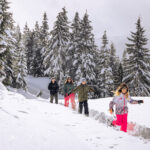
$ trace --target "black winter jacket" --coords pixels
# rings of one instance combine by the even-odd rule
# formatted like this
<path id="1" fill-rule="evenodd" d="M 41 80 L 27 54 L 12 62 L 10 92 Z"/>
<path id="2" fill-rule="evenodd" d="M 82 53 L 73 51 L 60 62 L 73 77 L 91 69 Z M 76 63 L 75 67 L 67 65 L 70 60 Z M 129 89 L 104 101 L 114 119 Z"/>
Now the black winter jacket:
<path id="1" fill-rule="evenodd" d="M 52 83 L 53 82 L 49 83 L 48 90 L 50 90 L 50 94 L 53 95 L 57 94 L 59 89 L 59 87 L 57 83 L 58 82 Z"/>

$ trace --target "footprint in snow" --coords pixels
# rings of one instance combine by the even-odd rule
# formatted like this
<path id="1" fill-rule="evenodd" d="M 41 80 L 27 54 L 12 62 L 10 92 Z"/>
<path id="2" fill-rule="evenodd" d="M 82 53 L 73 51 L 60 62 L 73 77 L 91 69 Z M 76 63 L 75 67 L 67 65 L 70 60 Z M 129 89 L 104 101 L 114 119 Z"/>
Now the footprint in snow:
<path id="1" fill-rule="evenodd" d="M 91 137 L 90 139 L 84 139 L 87 141 L 92 141 Z"/>
<path id="2" fill-rule="evenodd" d="M 14 118 L 19 119 L 19 117 L 15 115 L 13 115 Z"/>
<path id="3" fill-rule="evenodd" d="M 28 114 L 28 112 L 19 110 L 18 112 L 26 114 Z"/>
<path id="4" fill-rule="evenodd" d="M 10 113 L 6 110 L 1 107 L 0 106 L 0 110 L 8 115 L 13 117 L 17 119 L 19 119 L 19 117 Z"/>

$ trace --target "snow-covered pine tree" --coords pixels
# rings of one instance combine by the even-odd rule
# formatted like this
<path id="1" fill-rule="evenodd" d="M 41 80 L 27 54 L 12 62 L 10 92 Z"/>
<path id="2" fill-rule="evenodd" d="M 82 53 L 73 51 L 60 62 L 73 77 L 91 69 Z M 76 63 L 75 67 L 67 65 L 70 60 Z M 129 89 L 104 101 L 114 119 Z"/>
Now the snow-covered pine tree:
<path id="1" fill-rule="evenodd" d="M 6 28 L 3 23 L 4 22 L 3 17 L 4 10 L 2 9 L 3 3 L 3 1 L 0 1 L 0 81 L 3 81 L 6 75 L 4 71 L 4 58 L 6 54 L 6 48 L 5 35 L 4 37 L 6 30 Z"/>
<path id="2" fill-rule="evenodd" d="M 93 29 L 90 23 L 92 22 L 89 19 L 89 15 L 88 17 L 87 11 L 81 21 L 81 25 L 80 36 L 78 40 L 79 42 L 77 50 L 75 54 L 75 58 L 74 67 L 75 65 L 77 69 L 75 75 L 75 80 L 80 83 L 80 79 L 82 78 L 86 78 L 87 82 L 92 85 L 96 78 L 95 79 L 96 75 L 94 69 L 96 66 L 94 58 L 95 54 L 95 50 L 96 46 L 95 45 L 95 41 L 94 36 L 92 32 Z"/>
<path id="3" fill-rule="evenodd" d="M 50 38 L 49 32 L 49 28 L 47 15 L 45 12 L 43 16 L 42 26 L 40 28 L 40 40 L 42 49 L 38 52 L 42 54 L 41 56 L 42 56 L 40 59 L 39 65 L 40 67 L 40 73 L 39 71 L 38 76 L 44 76 L 44 72 L 47 68 L 44 67 L 44 59 L 46 59 L 49 49 L 48 50 L 48 45 Z"/>
<path id="4" fill-rule="evenodd" d="M 24 90 L 26 86 L 26 82 L 25 79 L 24 79 L 27 74 L 27 67 L 26 60 L 26 56 L 25 52 L 23 48 L 22 37 L 22 33 L 21 33 L 19 25 L 18 25 L 15 30 L 15 32 L 13 36 L 14 36 L 15 40 L 15 48 L 13 56 L 14 56 L 13 65 L 14 63 L 13 67 L 14 65 L 13 71 L 14 69 L 14 75 L 15 79 L 13 83 L 13 87 L 18 88 L 24 88 Z"/>
<path id="5" fill-rule="evenodd" d="M 23 50 L 25 51 L 27 60 L 27 74 L 30 74 L 31 76 L 31 67 L 33 59 L 33 31 L 32 33 L 28 27 L 27 22 L 24 28 L 22 42 L 23 40 Z"/>
<path id="6" fill-rule="evenodd" d="M 128 56 L 126 65 L 124 67 L 124 75 L 125 75 L 123 80 L 129 85 L 131 95 L 138 96 L 150 96 L 150 77 L 149 70 L 150 66 L 149 61 L 150 58 L 149 51 L 146 47 L 148 39 L 145 36 L 145 31 L 143 27 L 141 25 L 141 20 L 139 17 L 136 24 L 136 32 L 131 32 L 131 36 L 132 37 L 128 38 L 129 43 L 127 44 L 126 44 Z"/>
<path id="7" fill-rule="evenodd" d="M 127 53 L 127 49 L 125 49 L 123 53 L 121 64 L 122 64 L 123 74 L 123 78 L 124 80 L 125 75 L 126 76 L 124 71 L 125 69 L 125 67 L 126 69 L 128 64 L 128 60 L 127 56 L 128 58 Z M 123 81 L 123 80 L 122 80 L 122 81 Z"/>
<path id="8" fill-rule="evenodd" d="M 47 66 L 46 69 L 45 74 L 46 74 L 50 77 L 56 76 L 54 77 L 59 81 L 59 85 L 61 81 L 62 83 L 60 84 L 64 84 L 62 81 L 62 80 L 66 74 L 66 56 L 69 40 L 70 42 L 69 24 L 67 16 L 67 13 L 65 8 L 63 8 L 63 11 L 58 14 L 57 19 L 55 23 L 52 31 L 51 32 L 51 37 L 48 48 L 49 52 L 47 53 L 47 57 L 45 57 L 44 62 L 45 66 Z"/>
<path id="9" fill-rule="evenodd" d="M 123 68 L 121 62 L 118 69 L 118 75 L 117 73 L 118 77 L 117 79 L 118 87 L 123 81 Z"/>
<path id="10" fill-rule="evenodd" d="M 112 96 L 112 92 L 111 92 L 113 89 L 113 78 L 112 69 L 110 65 L 110 48 L 108 46 L 108 41 L 106 31 L 104 31 L 104 33 L 102 37 L 102 45 L 100 51 L 100 62 L 98 68 L 99 66 L 99 76 L 98 80 L 99 88 L 103 89 L 102 90 L 101 96 L 104 97 Z"/>
<path id="11" fill-rule="evenodd" d="M 7 50 L 4 62 L 4 71 L 6 74 L 6 76 L 4 80 L 3 81 L 4 84 L 8 86 L 13 86 L 14 77 L 13 70 L 13 53 L 12 48 L 14 47 L 8 47 L 12 49 Z"/>
<path id="12" fill-rule="evenodd" d="M 118 73 L 119 69 L 120 63 L 119 57 L 116 56 L 116 50 L 113 43 L 111 43 L 110 50 L 110 66 L 112 70 L 113 79 L 113 83 L 112 87 L 114 91 L 118 86 L 119 84 L 120 86 L 120 84 L 119 80 L 120 82 L 119 71 Z"/>
<path id="13" fill-rule="evenodd" d="M 68 48 L 67 56 L 67 60 L 66 64 L 68 73 L 66 73 L 74 79 L 72 80 L 75 80 L 76 72 L 78 68 L 78 66 L 80 63 L 79 56 L 80 58 L 80 40 L 81 24 L 81 20 L 80 20 L 78 12 L 77 11 L 73 20 L 73 23 L 71 25 L 71 38 Z"/>
<path id="14" fill-rule="evenodd" d="M 116 54 L 116 49 L 113 42 L 112 44 L 111 42 L 110 49 L 110 65 L 114 70 L 114 68 L 116 65 L 117 63 L 119 66 L 120 60 L 119 58 Z"/>
<path id="15" fill-rule="evenodd" d="M 94 68 L 95 76 L 95 81 L 93 82 L 93 86 L 92 87 L 94 88 L 95 92 L 93 97 L 91 98 L 100 98 L 102 93 L 102 89 L 100 88 L 99 87 L 99 70 L 100 66 L 99 68 L 100 62 L 100 52 L 99 48 L 95 45 L 93 56 L 96 67 Z"/>
<path id="16" fill-rule="evenodd" d="M 0 77 L 4 84 L 8 85 L 12 85 L 13 80 L 12 59 L 13 42 L 12 32 L 13 26 L 13 22 L 12 13 L 9 12 L 9 2 L 6 0 L 1 0 L 0 3 Z"/>
<path id="17" fill-rule="evenodd" d="M 4 69 L 4 62 L 6 54 L 7 50 L 6 52 L 7 48 L 6 38 L 7 32 L 7 25 L 6 18 L 10 16 L 9 13 L 7 17 L 6 14 L 7 14 L 6 11 L 7 10 L 6 7 L 8 4 L 8 2 L 3 0 L 4 1 L 0 1 L 0 81 L 3 81 L 6 75 Z"/>
<path id="18" fill-rule="evenodd" d="M 31 73 L 35 78 L 35 76 L 38 77 L 42 75 L 43 73 L 42 69 L 40 69 L 44 67 L 42 67 L 43 65 L 43 60 L 42 53 L 41 49 L 42 51 L 42 46 L 40 36 L 41 36 L 39 24 L 40 23 L 36 22 L 34 31 L 33 32 L 33 58 L 31 66 Z"/>
<path id="19" fill-rule="evenodd" d="M 122 59 L 123 65 L 127 59 L 127 49 L 125 49 L 123 53 Z"/>

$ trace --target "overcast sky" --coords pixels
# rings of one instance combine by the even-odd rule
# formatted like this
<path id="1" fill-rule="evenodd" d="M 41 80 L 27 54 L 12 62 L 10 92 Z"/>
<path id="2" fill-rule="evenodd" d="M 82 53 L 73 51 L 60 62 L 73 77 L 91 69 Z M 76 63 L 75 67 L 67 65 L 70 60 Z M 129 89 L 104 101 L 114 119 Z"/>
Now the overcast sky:
<path id="1" fill-rule="evenodd" d="M 104 30 L 108 30 L 107 31 L 108 36 L 112 37 L 121 36 L 125 36 L 124 37 L 130 34 L 130 31 L 134 31 L 135 29 L 135 21 L 136 23 L 138 17 L 141 17 L 142 21 L 142 24 L 145 28 L 147 30 L 146 35 L 150 37 L 150 0 L 8 0 L 11 2 L 10 6 L 13 13 L 14 19 L 18 25 L 19 24 L 23 29 L 26 21 L 31 29 L 32 28 L 34 27 L 35 21 L 41 21 L 44 12 L 47 12 L 49 23 L 50 29 L 52 29 L 54 21 L 56 20 L 56 17 L 58 13 L 65 6 L 68 12 L 68 17 L 70 21 L 72 20 L 76 11 L 78 11 L 80 15 L 81 19 L 82 18 L 87 9 L 87 11 L 89 15 L 89 19 L 92 21 L 93 31 L 97 40 L 99 38 L 102 36 Z"/>

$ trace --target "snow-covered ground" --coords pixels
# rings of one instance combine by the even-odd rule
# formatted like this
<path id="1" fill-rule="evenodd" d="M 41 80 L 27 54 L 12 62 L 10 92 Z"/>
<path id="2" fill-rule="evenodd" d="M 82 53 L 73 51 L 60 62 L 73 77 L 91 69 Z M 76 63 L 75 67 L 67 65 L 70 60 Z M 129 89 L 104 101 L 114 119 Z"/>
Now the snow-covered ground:
<path id="1" fill-rule="evenodd" d="M 143 126 L 149 127 L 150 129 L 150 119 L 149 115 L 150 105 L 150 98 L 146 97 L 146 98 L 139 97 L 135 97 L 135 99 L 133 96 L 133 99 L 138 100 L 138 99 L 142 99 L 144 100 L 144 104 L 128 104 L 129 110 L 128 117 L 128 121 L 130 122 L 134 122 L 139 124 Z M 108 109 L 109 103 L 112 99 L 113 98 L 102 98 L 104 99 L 94 100 L 89 100 L 89 107 L 92 109 L 96 110 L 100 112 L 104 112 L 106 115 L 111 116 L 109 113 Z"/>
<path id="2" fill-rule="evenodd" d="M 149 110 L 150 102 L 148 97 L 146 98 L 135 97 L 134 99 L 142 99 L 144 100 L 144 104 L 133 104 L 135 105 L 128 104 L 129 109 L 128 118 L 128 126 L 129 130 L 128 134 L 135 136 L 142 137 L 145 139 L 149 139 L 150 141 L 150 123 Z M 91 117 L 92 117 L 97 120 L 101 123 L 106 124 L 108 119 L 111 119 L 115 117 L 115 113 L 114 115 L 110 115 L 110 114 L 108 111 L 109 102 L 113 99 L 111 98 L 103 98 L 105 99 L 93 100 L 89 100 L 89 104 Z M 131 129 L 134 124 L 134 130 L 131 130 Z"/>
<path id="3" fill-rule="evenodd" d="M 27 84 L 27 88 L 29 92 L 35 95 L 38 95 L 41 91 L 42 93 L 41 97 L 44 98 L 48 98 L 49 96 L 48 85 L 50 81 L 50 79 L 46 77 L 35 78 L 31 76 L 28 76 L 26 79 Z"/>
<path id="4" fill-rule="evenodd" d="M 119 149 L 126 150 L 134 149 L 139 150 L 150 150 L 150 141 L 139 137 L 134 136 L 115 130 L 111 127 L 107 127 L 107 125 L 99 122 L 91 117 L 86 117 L 83 115 L 79 115 L 77 112 L 65 107 L 62 105 L 50 104 L 48 99 L 37 98 L 28 93 L 24 93 L 25 97 L 22 95 L 15 92 L 23 92 L 13 90 L 12 92 L 8 91 L 0 84 L 0 150 L 65 150 L 74 150 L 78 149 L 97 150 L 108 150 L 110 149 L 121 150 Z M 129 120 L 145 126 L 150 128 L 150 118 L 148 114 L 148 108 L 150 103 L 148 98 L 144 98 L 145 102 L 143 105 L 129 105 Z M 106 99 L 89 100 L 90 116 L 94 114 L 94 111 L 99 113 L 103 112 L 104 114 L 109 116 L 108 109 L 108 104 L 111 98 Z M 37 83 L 35 86 L 38 88 L 37 84 L 40 85 L 39 90 L 42 85 Z M 63 104 L 63 101 L 59 99 L 59 103 Z M 43 80 L 43 86 L 46 87 Z"/>
<path id="5" fill-rule="evenodd" d="M 150 101 L 150 97 L 133 97 L 133 99 L 137 100 L 142 99 L 144 100 L 144 104 L 139 105 L 135 104 L 134 105 L 128 104 L 129 110 L 128 120 L 134 122 L 135 122 L 143 126 L 149 127 L 150 129 L 150 119 L 149 115 Z M 47 88 L 50 81 L 50 79 L 45 77 L 41 78 L 35 78 L 31 76 L 28 76 L 26 79 L 28 86 L 28 91 L 31 93 L 36 95 L 37 94 L 41 91 L 42 93 L 42 98 L 44 98 L 48 99 L 49 97 L 49 92 Z M 90 109 L 95 110 L 100 112 L 104 112 L 106 115 L 110 116 L 108 109 L 109 103 L 112 99 L 113 98 L 102 98 L 104 99 L 90 100 L 89 101 L 89 107 Z M 28 98 L 34 95 L 28 95 L 22 91 L 19 92 L 21 93 Z M 62 96 L 59 96 L 59 100 L 62 100 Z"/>

